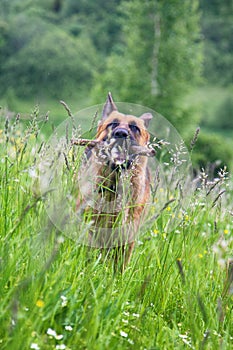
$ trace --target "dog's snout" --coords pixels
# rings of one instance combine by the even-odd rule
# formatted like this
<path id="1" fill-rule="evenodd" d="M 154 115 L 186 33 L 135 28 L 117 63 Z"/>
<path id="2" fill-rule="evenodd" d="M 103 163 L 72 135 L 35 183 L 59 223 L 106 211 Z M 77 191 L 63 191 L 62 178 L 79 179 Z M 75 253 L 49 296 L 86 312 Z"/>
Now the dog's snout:
<path id="1" fill-rule="evenodd" d="M 118 128 L 114 130 L 113 135 L 114 137 L 119 138 L 127 138 L 129 135 L 129 133 L 127 129 L 123 128 Z"/>

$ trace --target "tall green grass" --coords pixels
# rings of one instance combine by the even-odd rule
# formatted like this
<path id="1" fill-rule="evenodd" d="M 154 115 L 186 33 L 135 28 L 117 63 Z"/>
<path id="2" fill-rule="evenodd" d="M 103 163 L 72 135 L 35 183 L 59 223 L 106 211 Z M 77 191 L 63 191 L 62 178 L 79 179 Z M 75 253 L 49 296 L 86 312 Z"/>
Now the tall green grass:
<path id="1" fill-rule="evenodd" d="M 114 260 L 102 254 L 102 250 L 89 248 L 79 244 L 59 231 L 48 218 L 45 206 L 47 196 L 42 196 L 37 189 L 35 167 L 39 162 L 43 139 L 41 129 L 48 119 L 39 117 L 39 113 L 36 108 L 27 124 L 22 126 L 19 116 L 14 116 L 9 119 L 1 115 L 0 138 L 0 208 L 1 212 L 0 225 L 0 288 L 1 292 L 0 315 L 0 348 L 9 350 L 36 349 L 48 350 L 55 349 L 149 349 L 232 349 L 233 339 L 233 267 L 232 262 L 233 236 L 231 183 L 225 170 L 219 173 L 218 179 L 210 181 L 205 173 L 201 173 L 197 188 L 179 225 L 170 232 L 165 232 L 160 229 L 160 221 L 166 221 L 168 211 L 172 211 L 172 207 L 167 207 L 151 225 L 141 232 L 130 263 L 124 273 L 114 271 Z"/>

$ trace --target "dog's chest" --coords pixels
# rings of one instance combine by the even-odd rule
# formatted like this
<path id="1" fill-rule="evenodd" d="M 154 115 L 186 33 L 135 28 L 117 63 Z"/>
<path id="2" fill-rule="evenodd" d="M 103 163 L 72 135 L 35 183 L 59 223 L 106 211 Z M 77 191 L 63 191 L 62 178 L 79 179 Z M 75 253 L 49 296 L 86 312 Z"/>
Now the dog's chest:
<path id="1" fill-rule="evenodd" d="M 99 212 L 106 212 L 118 213 L 123 210 L 126 212 L 128 209 L 133 198 L 132 173 L 126 169 L 115 169 L 112 171 L 109 167 L 105 166 L 100 171 L 96 178 L 96 192 L 98 200 L 99 206 Z"/>

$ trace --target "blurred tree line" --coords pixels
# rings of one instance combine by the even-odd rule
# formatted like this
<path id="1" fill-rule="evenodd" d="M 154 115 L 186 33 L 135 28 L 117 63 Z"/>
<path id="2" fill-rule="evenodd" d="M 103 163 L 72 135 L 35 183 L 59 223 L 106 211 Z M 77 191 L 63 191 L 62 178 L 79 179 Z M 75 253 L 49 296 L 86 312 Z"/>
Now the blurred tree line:
<path id="1" fill-rule="evenodd" d="M 232 85 L 233 65 L 233 4 L 231 0 L 171 0 L 148 0 L 144 2 L 136 0 L 13 0 L 0 0 L 0 95 L 12 94 L 20 98 L 27 98 L 40 95 L 54 97 L 58 99 L 76 96 L 82 91 L 91 96 L 91 102 L 101 103 L 109 90 L 113 92 L 115 100 L 143 104 L 154 109 L 164 115 L 180 130 L 186 130 L 199 122 L 199 111 L 183 103 L 184 98 L 188 92 L 204 80 L 211 84 L 227 86 Z M 232 101 L 227 101 L 227 107 L 230 115 L 232 111 Z M 230 120 L 227 116 L 226 128 Z"/>

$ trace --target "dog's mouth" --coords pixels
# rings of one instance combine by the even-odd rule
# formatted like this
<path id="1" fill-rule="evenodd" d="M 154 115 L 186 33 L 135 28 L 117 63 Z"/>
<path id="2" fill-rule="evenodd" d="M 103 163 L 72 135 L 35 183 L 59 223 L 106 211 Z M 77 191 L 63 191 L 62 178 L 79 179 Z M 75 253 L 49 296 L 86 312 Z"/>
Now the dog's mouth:
<path id="1" fill-rule="evenodd" d="M 123 137 L 112 135 L 102 140 L 74 139 L 71 140 L 72 145 L 87 146 L 85 153 L 88 159 L 92 153 L 92 149 L 96 149 L 96 154 L 100 161 L 111 166 L 112 169 L 119 168 L 128 169 L 132 164 L 138 156 L 147 157 L 153 157 L 156 153 L 153 147 L 148 144 L 144 146 L 138 144 L 137 141 L 128 135 L 127 137 Z"/>
<path id="2" fill-rule="evenodd" d="M 110 162 L 112 170 L 113 169 L 117 168 L 128 169 L 131 167 L 133 159 L 132 159 L 126 155 L 125 157 L 125 155 L 121 153 L 115 152 L 115 150 L 112 151 Z"/>
<path id="3" fill-rule="evenodd" d="M 136 152 L 135 151 L 136 147 L 140 147 L 139 146 L 134 140 L 130 140 L 129 138 L 114 137 L 105 142 L 105 147 L 104 147 L 107 154 L 108 160 L 111 165 L 112 169 L 119 167 L 120 168 L 126 168 L 128 169 L 131 165 L 136 156 Z"/>

